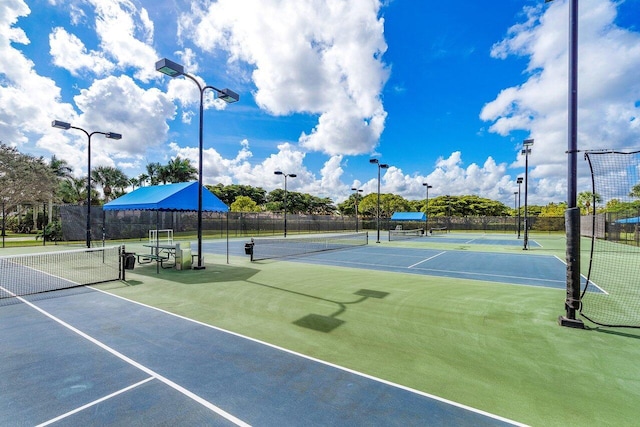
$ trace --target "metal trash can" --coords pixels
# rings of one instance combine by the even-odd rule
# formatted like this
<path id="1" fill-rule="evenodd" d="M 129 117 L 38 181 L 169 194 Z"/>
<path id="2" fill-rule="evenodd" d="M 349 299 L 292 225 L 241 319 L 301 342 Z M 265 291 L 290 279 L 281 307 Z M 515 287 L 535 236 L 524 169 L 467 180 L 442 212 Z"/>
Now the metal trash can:
<path id="1" fill-rule="evenodd" d="M 124 252 L 123 257 L 123 262 L 125 271 L 126 270 L 133 270 L 135 265 L 135 253 L 131 252 Z"/>
<path id="2" fill-rule="evenodd" d="M 246 243 L 244 247 L 245 249 L 245 254 L 248 255 L 253 255 L 253 251 L 254 243 L 252 242 L 250 243 Z"/>

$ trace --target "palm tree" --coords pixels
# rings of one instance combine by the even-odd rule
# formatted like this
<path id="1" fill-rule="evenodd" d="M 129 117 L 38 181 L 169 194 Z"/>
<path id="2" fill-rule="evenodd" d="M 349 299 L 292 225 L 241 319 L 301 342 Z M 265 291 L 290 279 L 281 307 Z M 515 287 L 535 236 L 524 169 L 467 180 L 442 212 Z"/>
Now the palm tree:
<path id="1" fill-rule="evenodd" d="M 175 159 L 171 159 L 165 169 L 167 180 L 172 183 L 186 182 L 195 180 L 197 177 L 197 170 L 191 163 L 189 159 L 181 159 L 178 155 Z"/>
<path id="2" fill-rule="evenodd" d="M 118 195 L 123 193 L 125 188 L 129 185 L 129 178 L 120 170 L 114 167 L 100 166 L 92 170 L 92 180 L 99 184 L 102 188 L 105 202 L 110 201 L 115 188 L 115 194 Z"/>
<path id="3" fill-rule="evenodd" d="M 86 191 L 86 178 L 75 178 L 71 177 L 60 182 L 58 191 L 63 203 L 72 204 L 76 204 L 83 203 L 86 199 L 86 195 L 84 194 Z"/>
<path id="4" fill-rule="evenodd" d="M 587 191 L 583 191 L 578 194 L 577 201 L 578 206 L 587 214 L 589 213 L 589 210 L 594 199 L 596 203 L 601 203 L 601 195 Z M 595 212 L 595 204 L 593 208 Z"/>
<path id="5" fill-rule="evenodd" d="M 60 178 L 65 179 L 71 178 L 72 169 L 69 165 L 67 161 L 62 159 L 58 159 L 54 154 L 51 159 L 49 164 L 50 168 L 56 176 Z"/>
<path id="6" fill-rule="evenodd" d="M 133 187 L 137 186 L 141 187 L 142 186 L 149 181 L 149 176 L 146 174 L 142 173 L 136 178 L 132 178 L 132 181 L 135 181 L 135 183 L 132 182 Z"/>
<path id="7" fill-rule="evenodd" d="M 161 182 L 159 176 L 161 172 L 162 168 L 161 164 L 157 162 L 151 162 L 146 165 L 146 178 L 149 182 L 150 185 L 157 185 Z"/>

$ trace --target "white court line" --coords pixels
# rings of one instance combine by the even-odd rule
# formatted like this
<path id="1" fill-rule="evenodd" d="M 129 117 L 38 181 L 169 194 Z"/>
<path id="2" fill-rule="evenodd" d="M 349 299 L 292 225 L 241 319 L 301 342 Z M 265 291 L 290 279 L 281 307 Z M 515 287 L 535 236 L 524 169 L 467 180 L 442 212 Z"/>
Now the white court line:
<path id="1" fill-rule="evenodd" d="M 601 287 L 599 286 L 594 282 L 590 280 L 589 279 L 588 283 L 594 286 L 601 291 L 606 295 L 609 295 L 609 293 Z M 557 259 L 561 261 L 566 267 L 566 260 L 564 260 L 560 258 L 556 255 L 554 255 Z M 581 274 L 580 277 L 586 279 L 586 277 L 585 276 Z"/>
<path id="2" fill-rule="evenodd" d="M 426 262 L 435 258 L 441 255 L 446 253 L 446 250 L 435 255 L 425 259 L 407 267 L 408 268 L 412 268 L 422 263 Z"/>
<path id="3" fill-rule="evenodd" d="M 61 420 L 90 407 L 107 400 L 118 395 L 133 389 L 150 381 L 156 378 L 150 377 L 146 379 L 110 394 L 87 404 L 61 415 L 55 418 L 49 420 L 43 423 L 37 425 L 36 427 L 43 427 L 51 424 Z"/>
<path id="4" fill-rule="evenodd" d="M 522 280 L 546 282 L 554 284 L 559 283 L 564 283 L 564 281 L 553 279 L 532 278 L 527 276 L 521 276 L 501 275 L 490 273 L 479 273 L 454 270 L 450 270 L 427 268 L 417 268 L 412 271 L 419 271 L 443 273 L 448 274 L 444 277 L 451 278 L 457 278 L 473 280 L 481 280 L 467 277 L 458 277 L 462 274 L 472 276 L 477 276 L 488 277 L 491 282 L 496 280 L 490 280 L 493 277 L 498 278 L 517 279 Z M 370 268 L 371 266 L 382 267 L 393 269 L 397 268 L 408 269 L 408 268 L 395 265 L 375 264 L 361 262 L 340 260 L 333 260 L 336 264 L 349 266 L 353 265 L 360 266 L 364 266 Z M 515 283 L 507 282 L 506 284 L 517 286 L 532 286 L 538 288 L 541 286 L 522 283 Z M 420 273 L 406 273 L 409 274 L 422 274 Z"/>
<path id="5" fill-rule="evenodd" d="M 259 344 L 308 360 L 327 366 L 383 384 L 406 391 L 443 403 L 465 410 L 478 414 L 519 427 L 527 427 L 527 425 L 513 420 L 456 402 L 431 394 L 367 374 L 310 356 L 300 353 L 263 341 L 231 331 L 215 326 L 158 308 L 98 289 L 89 287 L 104 294 L 135 304 L 184 320 L 215 330 Z"/>
<path id="6" fill-rule="evenodd" d="M 16 297 L 21 301 L 46 316 L 75 333 L 86 339 L 92 343 L 148 374 L 202 405 L 233 423 L 239 426 L 249 427 L 249 424 L 230 414 L 208 401 L 150 369 L 119 352 L 53 315 L 45 310 L 23 298 Z"/>

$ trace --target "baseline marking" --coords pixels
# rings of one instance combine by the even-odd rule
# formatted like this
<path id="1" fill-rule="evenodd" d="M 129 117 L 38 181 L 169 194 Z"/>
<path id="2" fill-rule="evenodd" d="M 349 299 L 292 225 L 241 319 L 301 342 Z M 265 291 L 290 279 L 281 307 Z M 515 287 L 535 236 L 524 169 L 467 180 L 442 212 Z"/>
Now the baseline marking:
<path id="1" fill-rule="evenodd" d="M 17 297 L 18 299 L 47 317 L 65 327 L 115 356 L 148 374 L 154 378 L 159 380 L 165 384 L 204 406 L 233 423 L 239 426 L 246 427 L 250 427 L 250 425 L 192 392 L 141 364 L 76 328 L 27 300 L 21 297 Z"/>
<path id="2" fill-rule="evenodd" d="M 609 294 L 606 290 L 599 286 L 594 282 L 590 280 L 588 280 L 588 284 L 591 284 L 601 291 L 603 293 L 606 295 L 610 295 Z M 558 260 L 562 262 L 566 267 L 566 260 L 564 260 L 560 258 L 557 256 L 555 256 Z M 586 277 L 585 276 L 581 274 L 580 277 L 586 279 Z"/>
<path id="3" fill-rule="evenodd" d="M 446 253 L 446 250 L 435 255 L 418 262 L 407 267 L 408 268 L 412 268 L 418 265 L 433 259 L 437 257 Z"/>
<path id="4" fill-rule="evenodd" d="M 329 362 L 307 355 L 273 344 L 216 326 L 212 325 L 156 307 L 120 296 L 103 290 L 88 286 L 88 287 L 111 297 L 144 307 L 218 331 L 256 343 L 308 360 L 368 379 L 383 384 L 412 393 L 465 410 L 478 414 L 519 427 L 527 427 L 527 425 L 507 418 L 435 395 L 415 389 L 342 366 Z"/>
<path id="5" fill-rule="evenodd" d="M 50 420 L 43 423 L 37 425 L 36 427 L 44 427 L 61 420 L 65 418 L 97 404 L 107 400 L 118 395 L 133 389 L 150 381 L 156 378 L 150 377 L 146 379 L 110 394 L 94 401 L 79 407 L 75 409 Z"/>

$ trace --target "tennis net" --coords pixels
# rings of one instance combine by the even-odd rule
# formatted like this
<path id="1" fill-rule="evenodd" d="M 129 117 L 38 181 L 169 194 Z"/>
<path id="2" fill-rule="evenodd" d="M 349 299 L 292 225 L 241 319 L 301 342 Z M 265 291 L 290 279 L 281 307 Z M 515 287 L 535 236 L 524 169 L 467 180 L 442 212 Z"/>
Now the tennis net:
<path id="1" fill-rule="evenodd" d="M 98 283 L 118 280 L 122 278 L 121 258 L 124 248 L 120 246 L 92 248 L 0 257 L 0 299 L 34 294 Z"/>
<path id="2" fill-rule="evenodd" d="M 287 238 L 266 238 L 252 239 L 250 252 L 252 261 L 299 256 L 311 253 L 333 250 L 337 250 L 366 245 L 368 244 L 368 232 L 359 232 L 361 233 L 339 234 L 330 234 L 301 237 Z"/>
<path id="3" fill-rule="evenodd" d="M 390 229 L 389 232 L 389 241 L 394 241 L 410 239 L 416 238 L 424 236 L 424 229 L 413 229 L 409 230 L 399 229 Z"/>
<path id="4" fill-rule="evenodd" d="M 434 235 L 435 234 L 447 234 L 449 231 L 447 227 L 436 227 L 430 229 L 430 234 Z"/>

